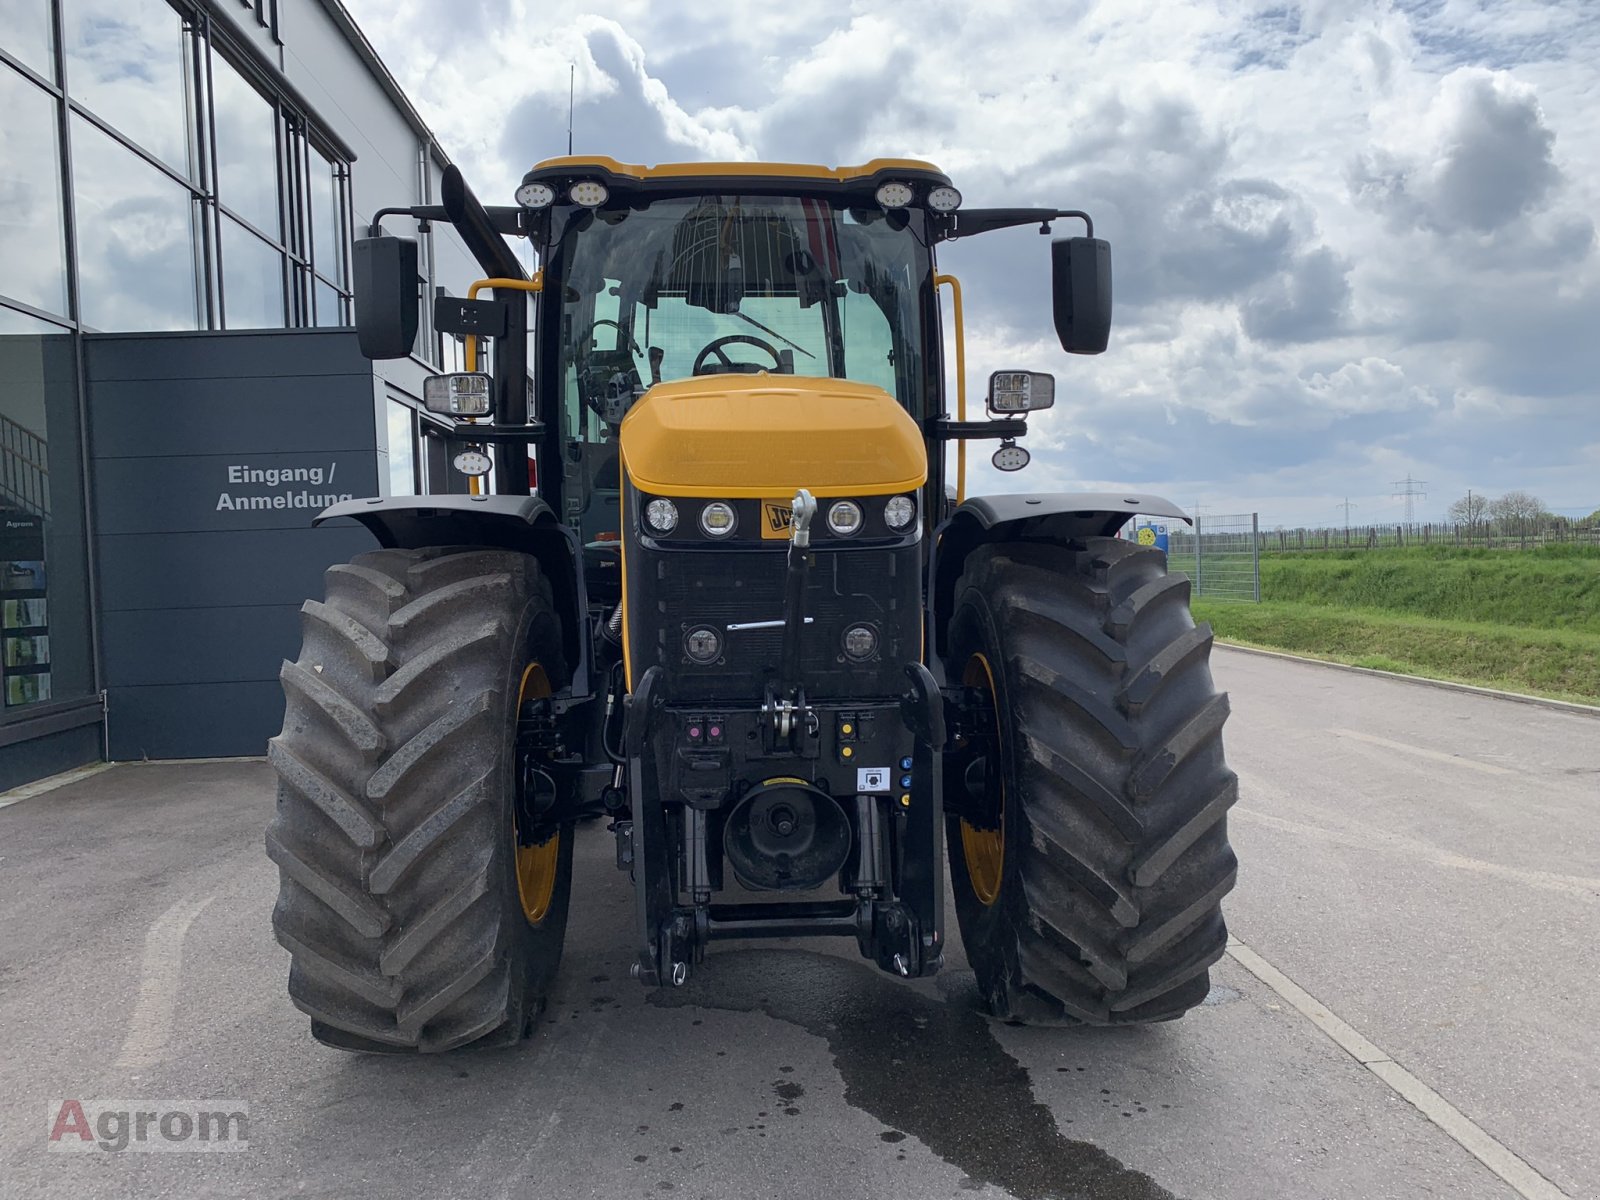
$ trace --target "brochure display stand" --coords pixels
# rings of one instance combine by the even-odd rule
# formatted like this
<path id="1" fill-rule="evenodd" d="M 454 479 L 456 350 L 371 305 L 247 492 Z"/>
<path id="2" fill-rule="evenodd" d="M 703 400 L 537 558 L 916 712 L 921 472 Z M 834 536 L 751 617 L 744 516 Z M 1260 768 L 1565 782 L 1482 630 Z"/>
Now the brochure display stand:
<path id="1" fill-rule="evenodd" d="M 51 699 L 51 682 L 47 585 L 43 517 L 0 506 L 0 670 L 3 674 L 3 698 L 6 709 Z"/>

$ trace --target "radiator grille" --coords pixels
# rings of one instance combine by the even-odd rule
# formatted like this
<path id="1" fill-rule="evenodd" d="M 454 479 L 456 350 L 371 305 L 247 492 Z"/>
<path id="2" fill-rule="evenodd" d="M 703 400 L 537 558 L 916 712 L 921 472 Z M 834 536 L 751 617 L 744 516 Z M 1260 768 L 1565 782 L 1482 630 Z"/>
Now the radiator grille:
<path id="1" fill-rule="evenodd" d="M 663 666 L 673 700 L 760 700 L 766 682 L 779 674 L 782 628 L 728 632 L 728 624 L 783 618 L 786 555 L 780 551 L 654 551 L 629 548 L 630 633 L 636 674 L 652 663 Z M 808 624 L 801 658 L 808 694 L 814 698 L 893 695 L 903 689 L 903 665 L 919 657 L 921 612 L 918 547 L 817 550 L 807 589 Z M 704 623 L 724 632 L 723 661 L 707 666 L 689 663 L 682 650 L 685 630 Z M 843 660 L 839 642 L 846 627 L 863 621 L 876 626 L 880 638 L 877 658 L 864 664 Z"/>

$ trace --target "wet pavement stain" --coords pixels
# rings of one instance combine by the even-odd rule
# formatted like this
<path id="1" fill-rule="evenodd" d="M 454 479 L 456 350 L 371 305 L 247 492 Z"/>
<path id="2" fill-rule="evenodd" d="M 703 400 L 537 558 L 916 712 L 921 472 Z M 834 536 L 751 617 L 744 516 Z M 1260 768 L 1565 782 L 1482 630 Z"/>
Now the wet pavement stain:
<path id="1" fill-rule="evenodd" d="M 650 1002 L 661 1007 L 700 1007 L 744 1012 L 763 1011 L 826 1040 L 845 1085 L 845 1102 L 879 1120 L 889 1132 L 916 1137 L 943 1160 L 964 1171 L 969 1178 L 998 1186 L 1021 1200 L 1174 1200 L 1173 1194 L 1091 1143 L 1062 1137 L 1048 1108 L 1034 1100 L 1027 1072 L 997 1042 L 986 1019 L 959 999 L 936 999 L 887 978 L 867 966 L 817 953 L 758 949 L 715 955 L 699 968 L 685 987 L 651 993 Z"/>

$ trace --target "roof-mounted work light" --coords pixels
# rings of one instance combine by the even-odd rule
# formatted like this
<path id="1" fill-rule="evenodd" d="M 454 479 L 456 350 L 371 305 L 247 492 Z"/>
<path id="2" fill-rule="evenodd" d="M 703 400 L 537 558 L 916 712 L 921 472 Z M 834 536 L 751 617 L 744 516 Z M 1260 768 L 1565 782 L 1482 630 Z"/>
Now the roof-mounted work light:
<path id="1" fill-rule="evenodd" d="M 514 195 L 518 204 L 531 209 L 542 209 L 552 204 L 555 198 L 555 191 L 548 184 L 534 181 L 525 183 L 518 187 Z"/>
<path id="2" fill-rule="evenodd" d="M 875 194 L 876 201 L 886 210 L 899 209 L 908 206 L 914 197 L 912 189 L 907 183 L 892 181 L 879 186 Z"/>

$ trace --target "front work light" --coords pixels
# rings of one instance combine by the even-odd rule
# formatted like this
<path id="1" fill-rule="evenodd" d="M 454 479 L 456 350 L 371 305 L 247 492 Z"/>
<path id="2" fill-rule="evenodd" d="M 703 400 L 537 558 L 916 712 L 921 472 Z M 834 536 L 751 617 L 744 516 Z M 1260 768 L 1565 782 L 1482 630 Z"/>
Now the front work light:
<path id="1" fill-rule="evenodd" d="M 880 185 L 875 194 L 877 201 L 884 209 L 896 209 L 903 208 L 910 204 L 914 195 L 910 186 L 901 182 L 888 182 Z"/>
<path id="2" fill-rule="evenodd" d="M 911 526 L 916 516 L 916 507 L 912 497 L 901 495 L 893 497 L 886 502 L 884 513 L 885 520 L 889 527 L 897 531 L 903 531 Z"/>
<path id="3" fill-rule="evenodd" d="M 1054 407 L 1054 377 L 1047 373 L 1020 371 L 1000 371 L 991 373 L 987 406 L 991 413 L 1004 414 L 1024 413 Z"/>
<path id="4" fill-rule="evenodd" d="M 584 207 L 595 208 L 605 203 L 609 193 L 605 186 L 595 181 L 581 181 L 572 185 L 569 191 L 569 196 L 573 203 Z"/>
<path id="5" fill-rule="evenodd" d="M 724 502 L 716 501 L 706 504 L 700 515 L 699 521 L 702 531 L 709 536 L 716 538 L 726 537 L 734 532 L 737 522 L 735 513 L 732 507 Z"/>
<path id="6" fill-rule="evenodd" d="M 859 505 L 850 500 L 841 500 L 834 503 L 830 508 L 827 515 L 827 523 L 832 532 L 840 536 L 850 536 L 858 532 L 862 524 L 862 511 Z"/>
<path id="7" fill-rule="evenodd" d="M 518 187 L 513 196 L 519 204 L 527 208 L 540 209 L 547 207 L 554 202 L 555 192 L 548 184 L 540 182 L 527 182 Z"/>
<path id="8" fill-rule="evenodd" d="M 656 498 L 649 501 L 645 509 L 646 524 L 655 534 L 662 535 L 670 533 L 678 524 L 678 510 L 671 500 L 663 498 Z"/>
<path id="9" fill-rule="evenodd" d="M 433 412 L 453 416 L 482 416 L 491 412 L 490 375 L 478 372 L 436 375 L 426 378 L 423 386 L 425 407 Z"/>
<path id="10" fill-rule="evenodd" d="M 927 198 L 928 207 L 936 212 L 945 213 L 954 211 L 961 205 L 962 197 L 958 190 L 949 186 L 941 186 L 930 191 Z"/>

